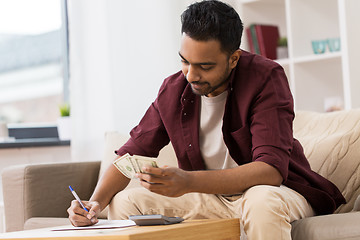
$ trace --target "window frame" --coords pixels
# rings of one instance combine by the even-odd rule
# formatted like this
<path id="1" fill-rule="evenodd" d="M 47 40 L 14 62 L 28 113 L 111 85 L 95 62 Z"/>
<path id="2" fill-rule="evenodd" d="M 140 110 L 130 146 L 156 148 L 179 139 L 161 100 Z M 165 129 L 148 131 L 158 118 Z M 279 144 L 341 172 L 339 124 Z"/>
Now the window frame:
<path id="1" fill-rule="evenodd" d="M 70 145 L 70 140 L 60 140 L 58 136 L 56 123 L 52 124 L 44 123 L 29 124 L 27 123 L 13 124 L 9 123 L 8 126 L 10 140 L 5 142 L 0 142 L 0 148 L 28 147 L 41 146 L 63 146 Z M 70 76 L 69 67 L 69 45 L 68 22 L 68 4 L 67 0 L 60 0 L 61 8 L 61 20 L 62 18 L 61 32 L 62 42 L 61 40 L 62 48 L 63 78 L 63 102 L 69 103 L 70 99 L 69 80 Z M 56 131 L 53 131 L 55 127 Z"/>

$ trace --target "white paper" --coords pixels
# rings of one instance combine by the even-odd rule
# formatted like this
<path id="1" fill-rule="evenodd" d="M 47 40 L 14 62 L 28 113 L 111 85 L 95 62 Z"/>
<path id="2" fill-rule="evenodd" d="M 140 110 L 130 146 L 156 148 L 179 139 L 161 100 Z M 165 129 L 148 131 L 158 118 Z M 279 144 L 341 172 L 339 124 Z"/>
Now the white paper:
<path id="1" fill-rule="evenodd" d="M 136 225 L 134 221 L 130 220 L 108 220 L 100 219 L 98 223 L 94 225 L 90 226 L 79 227 L 75 227 L 71 225 L 67 226 L 63 226 L 56 228 L 52 229 L 52 231 L 61 231 L 80 230 L 84 230 L 99 229 L 103 229 L 122 228 L 127 227 L 134 226 Z"/>

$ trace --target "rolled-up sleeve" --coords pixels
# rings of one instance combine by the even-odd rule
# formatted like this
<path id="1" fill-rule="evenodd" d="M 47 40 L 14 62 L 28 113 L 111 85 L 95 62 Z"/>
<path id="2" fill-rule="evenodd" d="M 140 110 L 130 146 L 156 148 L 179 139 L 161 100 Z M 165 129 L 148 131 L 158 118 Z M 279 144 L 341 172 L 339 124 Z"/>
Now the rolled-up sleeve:
<path id="1" fill-rule="evenodd" d="M 250 125 L 250 129 L 252 137 L 252 145 L 253 161 L 262 161 L 276 168 L 280 173 L 285 181 L 288 175 L 288 169 L 291 151 L 292 151 L 293 139 L 292 123 L 294 118 L 293 105 L 293 100 L 285 74 L 281 66 L 273 69 L 263 85 L 260 87 L 251 111 Z"/>
<path id="2" fill-rule="evenodd" d="M 115 151 L 116 154 L 121 156 L 122 155 L 128 153 L 132 155 L 140 155 L 152 157 L 157 157 L 160 151 L 163 147 L 169 143 L 169 138 L 163 124 L 157 108 L 157 100 L 152 103 L 148 109 L 138 125 L 131 130 L 130 134 L 131 138 L 119 149 Z"/>

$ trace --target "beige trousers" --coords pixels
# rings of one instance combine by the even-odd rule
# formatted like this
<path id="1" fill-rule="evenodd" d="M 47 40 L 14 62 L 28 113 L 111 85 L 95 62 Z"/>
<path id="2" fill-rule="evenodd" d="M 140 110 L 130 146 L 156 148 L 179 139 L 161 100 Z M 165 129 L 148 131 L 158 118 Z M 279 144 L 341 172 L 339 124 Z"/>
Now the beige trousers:
<path id="1" fill-rule="evenodd" d="M 109 208 L 109 219 L 128 219 L 128 215 L 155 214 L 162 214 L 168 216 L 179 216 L 185 219 L 235 218 L 239 218 L 244 232 L 249 240 L 286 240 L 291 240 L 291 222 L 295 220 L 314 215 L 313 209 L 304 197 L 295 191 L 285 186 L 276 187 L 265 185 L 259 185 L 251 188 L 240 195 L 228 197 L 220 195 L 197 193 L 191 193 L 175 198 L 167 197 L 151 192 L 144 188 L 131 188 L 118 193 L 111 202 Z"/>

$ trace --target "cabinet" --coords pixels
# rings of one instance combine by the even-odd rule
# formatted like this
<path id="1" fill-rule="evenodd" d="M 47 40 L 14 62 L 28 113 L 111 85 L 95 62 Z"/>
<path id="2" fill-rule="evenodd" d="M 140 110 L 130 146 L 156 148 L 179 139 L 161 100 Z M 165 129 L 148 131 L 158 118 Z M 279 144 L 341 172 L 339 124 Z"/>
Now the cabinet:
<path id="1" fill-rule="evenodd" d="M 288 58 L 275 60 L 284 67 L 294 97 L 296 110 L 324 111 L 327 104 L 337 101 L 343 108 L 348 109 L 360 107 L 360 69 L 356 60 L 360 53 L 360 29 L 357 25 L 360 21 L 360 0 L 355 0 L 239 0 L 230 2 L 237 9 L 244 24 L 244 29 L 253 23 L 278 25 L 281 38 L 285 35 L 288 39 Z M 314 55 L 311 42 L 315 40 L 324 40 L 334 38 L 340 38 L 341 50 L 332 52 L 327 48 L 324 53 Z M 244 31 L 241 48 L 249 50 L 246 34 Z"/>

